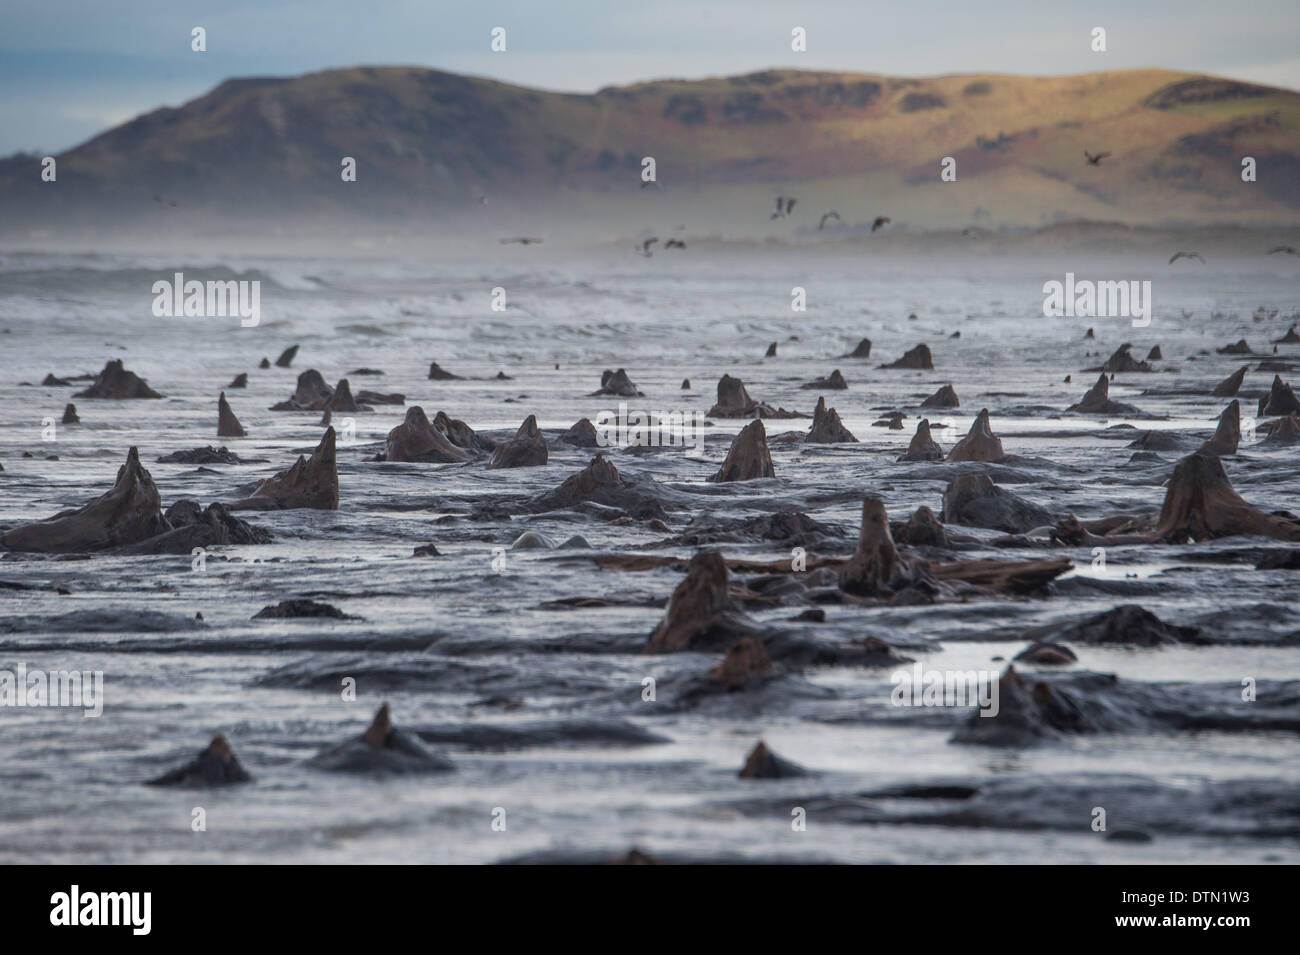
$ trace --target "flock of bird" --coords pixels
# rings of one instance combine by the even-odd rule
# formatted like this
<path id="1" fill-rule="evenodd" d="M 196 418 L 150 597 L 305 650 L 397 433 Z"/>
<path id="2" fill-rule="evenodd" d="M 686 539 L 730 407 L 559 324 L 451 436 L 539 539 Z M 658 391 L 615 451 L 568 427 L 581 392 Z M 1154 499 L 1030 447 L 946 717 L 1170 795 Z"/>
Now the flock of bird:
<path id="1" fill-rule="evenodd" d="M 1182 258 L 1193 259 L 1205 264 L 1205 259 L 1199 254 L 1195 252 L 1178 251 L 1170 258 L 1169 263 L 1171 265 L 1176 261 Z M 1295 247 L 1287 245 L 1279 245 L 1268 251 L 1266 255 L 1280 254 L 1288 254 L 1300 257 Z"/>
<path id="2" fill-rule="evenodd" d="M 783 218 L 788 217 L 798 199 L 782 196 L 778 196 L 776 200 L 776 211 L 770 215 L 770 219 Z M 836 210 L 829 210 L 820 217 L 818 231 L 823 231 L 828 221 L 833 220 L 843 222 L 842 218 Z M 871 230 L 874 233 L 892 221 L 889 217 L 879 216 L 874 219 Z"/>
<path id="3" fill-rule="evenodd" d="M 798 200 L 793 197 L 778 195 L 775 199 L 775 210 L 770 213 L 769 220 L 789 218 Z M 647 259 L 653 255 L 652 247 L 660 242 L 658 236 L 642 240 L 633 250 Z M 1099 166 L 1103 160 L 1113 155 L 1110 151 L 1091 153 L 1086 148 L 1083 152 L 1087 166 Z M 1169 260 L 1170 266 L 1181 259 L 1197 260 L 1204 265 L 1206 260 L 1197 252 L 1179 250 Z M 841 215 L 835 210 L 828 210 L 821 215 L 817 229 L 823 231 L 829 221 L 843 222 Z M 1289 254 L 1300 258 L 1300 254 L 1293 245 L 1278 245 L 1265 254 Z M 516 243 L 524 245 L 542 242 L 540 238 L 523 237 L 501 238 L 502 243 Z M 892 223 L 889 216 L 877 216 L 872 223 L 870 232 L 874 233 Z M 664 249 L 687 249 L 685 240 L 669 239 L 663 245 Z M 969 238 L 980 238 L 980 232 L 972 227 L 965 227 L 960 234 Z M 663 191 L 662 185 L 655 181 L 641 183 L 642 188 L 652 185 Z M 486 197 L 480 197 L 481 202 L 486 202 Z"/>
<path id="4" fill-rule="evenodd" d="M 643 241 L 639 247 L 634 250 L 640 254 L 647 258 L 652 256 L 651 247 L 661 241 L 656 237 L 651 237 Z M 682 240 L 671 238 L 664 243 L 664 249 L 687 249 L 686 243 Z"/>

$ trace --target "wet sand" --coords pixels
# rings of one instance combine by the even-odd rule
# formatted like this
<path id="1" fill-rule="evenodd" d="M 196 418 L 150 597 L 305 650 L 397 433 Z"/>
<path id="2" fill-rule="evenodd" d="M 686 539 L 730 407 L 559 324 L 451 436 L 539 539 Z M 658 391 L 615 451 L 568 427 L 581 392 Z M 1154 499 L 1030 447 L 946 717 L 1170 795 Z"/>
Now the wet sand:
<path id="1" fill-rule="evenodd" d="M 339 509 L 239 512 L 274 541 L 216 547 L 198 572 L 187 555 L 96 554 L 82 561 L 6 553 L 0 561 L 0 666 L 104 671 L 104 716 L 57 709 L 6 709 L 0 861 L 167 862 L 480 862 L 620 856 L 633 846 L 673 860 L 735 858 L 861 862 L 1250 862 L 1299 860 L 1300 619 L 1292 569 L 1256 570 L 1263 557 L 1296 549 L 1267 537 L 1108 546 L 1103 568 L 1088 547 L 994 543 L 1005 531 L 949 524 L 956 542 L 930 558 L 1071 559 L 1076 566 L 1041 593 L 919 605 L 820 603 L 797 592 L 743 609 L 757 623 L 823 648 L 813 660 L 778 659 L 770 677 L 736 692 L 699 690 L 722 651 L 642 654 L 683 569 L 601 570 L 596 555 L 689 557 L 705 545 L 754 561 L 790 560 L 795 541 L 757 536 L 745 521 L 798 510 L 829 528 L 807 552 L 847 558 L 856 543 L 864 496 L 880 497 L 896 522 L 925 505 L 940 515 L 950 481 L 977 471 L 1056 518 L 1157 512 L 1176 461 L 1212 435 L 1228 400 L 1210 391 L 1245 362 L 1241 414 L 1252 419 L 1275 374 L 1300 380 L 1300 345 L 1271 346 L 1297 318 L 1294 264 L 1247 260 L 1155 277 L 1155 321 L 1043 317 L 1041 284 L 1070 270 L 1103 278 L 1142 276 L 1141 261 L 1040 261 L 877 262 L 835 253 L 781 250 L 642 259 L 611 251 L 549 260 L 527 249 L 476 262 L 261 259 L 263 321 L 153 319 L 147 289 L 157 274 L 250 277 L 247 261 L 136 259 L 5 256 L 0 285 L 0 529 L 76 507 L 107 490 L 132 445 L 168 507 L 181 499 L 234 502 L 321 441 L 321 411 L 270 411 L 311 367 L 330 385 L 405 395 L 405 404 L 331 415 L 338 434 Z M 892 706 L 891 667 L 832 662 L 868 636 L 931 669 L 998 670 L 1034 640 L 1122 604 L 1139 604 L 1170 625 L 1199 628 L 1197 641 L 1143 648 L 1070 642 L 1077 664 L 1016 669 L 1097 705 L 1095 726 L 1029 747 L 952 743 L 970 709 Z M 702 447 L 610 450 L 619 472 L 654 483 L 663 523 L 590 507 L 538 513 L 528 504 L 589 464 L 593 451 L 558 440 L 576 421 L 627 406 L 657 414 L 710 410 L 723 373 L 740 378 L 754 400 L 809 417 L 763 420 L 775 478 L 711 483 L 747 419 L 712 418 Z M 545 466 L 488 469 L 486 452 L 465 463 L 375 462 L 387 435 L 415 404 L 505 442 L 534 414 L 548 446 Z M 306 761 L 363 730 L 385 700 L 397 725 L 456 766 L 435 776 L 326 772 Z M 1222 463 L 1237 493 L 1266 512 L 1297 509 L 1299 446 L 1261 444 L 1258 432 Z M 998 462 L 899 461 L 923 416 L 947 453 L 985 407 L 1010 459 Z M 143 785 L 189 760 L 221 732 L 254 781 L 200 792 Z M 1137 359 L 1162 346 L 1152 373 L 1119 372 L 1107 391 L 1141 415 L 1066 414 L 1098 380 L 1094 369 L 1127 341 Z M 165 398 L 121 401 L 72 397 L 89 383 L 41 388 L 43 377 L 94 374 L 116 357 Z M 810 774 L 776 781 L 736 777 L 758 740 Z M 330 604 L 352 618 L 252 619 L 261 609 L 296 597 Z M 801 443 L 820 395 L 858 442 Z M 208 444 L 263 464 L 163 464 L 157 457 Z M 1187 447 L 1136 459 L 1128 445 L 1148 429 L 1185 433 Z M 622 368 L 644 397 L 593 396 L 605 370 Z M 217 399 L 222 390 L 248 437 L 217 439 Z M 1093 807 L 1106 806 L 1111 830 L 1138 830 L 1151 841 L 1109 839 L 1089 827 Z M 881 369 L 921 343 L 930 348 L 934 370 Z M 43 443 L 40 422 L 72 402 L 80 418 Z M 509 549 L 525 531 L 584 547 Z M 921 409 L 921 402 L 951 383 L 960 407 Z M 801 387 L 839 369 L 847 390 Z M 1117 675 L 1116 691 L 1089 689 L 1087 673 Z M 808 288 L 809 312 L 790 312 L 793 285 Z M 208 832 L 190 832 L 191 808 L 207 808 Z M 297 344 L 291 367 L 257 368 Z M 1217 353 L 1243 336 L 1259 355 Z M 870 359 L 844 358 L 864 336 L 873 342 Z M 495 286 L 510 296 L 505 314 L 487 307 Z M 807 831 L 791 831 L 791 807 L 807 809 Z M 1241 703 L 1241 680 L 1257 680 L 1258 701 Z M 762 575 L 733 570 L 733 583 L 759 586 Z M 343 678 L 356 678 L 356 702 L 340 699 Z M 429 380 L 431 361 L 461 378 Z M 655 702 L 641 698 L 645 677 L 658 681 Z M 506 809 L 507 830 L 492 830 L 495 808 Z M 900 411 L 902 430 L 874 425 Z M 792 619 L 820 607 L 825 622 Z"/>

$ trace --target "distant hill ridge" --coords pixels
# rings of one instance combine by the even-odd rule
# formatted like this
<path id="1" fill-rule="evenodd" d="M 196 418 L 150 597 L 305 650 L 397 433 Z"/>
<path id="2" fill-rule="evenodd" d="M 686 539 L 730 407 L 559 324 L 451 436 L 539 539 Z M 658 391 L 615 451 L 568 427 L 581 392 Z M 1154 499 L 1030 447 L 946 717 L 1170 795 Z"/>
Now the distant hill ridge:
<path id="1" fill-rule="evenodd" d="M 171 202 L 239 215 L 282 210 L 425 217 L 494 202 L 645 204 L 647 190 L 672 210 L 715 200 L 720 219 L 761 215 L 776 194 L 800 195 L 810 216 L 842 202 L 885 206 L 895 222 L 1031 226 L 1081 217 L 1144 224 L 1208 221 L 1277 224 L 1300 222 L 1300 93 L 1218 78 L 1152 69 L 1057 77 L 970 75 L 916 79 L 852 73 L 773 70 L 722 78 L 653 81 L 576 96 L 425 69 L 361 67 L 283 78 L 234 78 L 181 107 L 153 110 L 58 156 L 58 183 L 41 183 L 39 157 L 0 159 L 0 202 L 20 216 L 75 216 L 94 211 L 152 213 Z M 640 189 L 641 159 L 654 156 L 660 189 Z M 341 183 L 341 160 L 348 155 L 357 161 L 357 182 Z M 1255 157 L 1258 182 L 1241 182 L 1241 158 Z M 957 183 L 939 181 L 943 158 L 956 160 Z M 1093 167 L 1083 150 L 1113 154 Z"/>

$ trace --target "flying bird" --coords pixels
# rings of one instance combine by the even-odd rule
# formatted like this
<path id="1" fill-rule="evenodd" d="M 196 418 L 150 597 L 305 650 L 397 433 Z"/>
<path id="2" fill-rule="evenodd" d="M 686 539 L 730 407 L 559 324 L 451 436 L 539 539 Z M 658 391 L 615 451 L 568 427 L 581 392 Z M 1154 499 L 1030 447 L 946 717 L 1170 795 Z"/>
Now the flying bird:
<path id="1" fill-rule="evenodd" d="M 1083 151 L 1088 165 L 1099 166 L 1101 161 L 1106 158 L 1111 156 L 1112 152 L 1102 152 L 1094 155 L 1085 150 Z"/>
<path id="2" fill-rule="evenodd" d="M 978 230 L 973 227 L 967 227 L 962 230 L 962 236 L 972 238 L 980 238 L 980 234 Z"/>
<path id="3" fill-rule="evenodd" d="M 819 223 L 818 230 L 821 231 L 824 227 L 828 219 L 834 219 L 838 221 L 842 221 L 840 216 L 836 211 L 832 210 L 823 214 Z"/>
<path id="4" fill-rule="evenodd" d="M 1205 265 L 1205 261 L 1202 256 L 1195 252 L 1191 252 L 1179 251 L 1174 254 L 1169 261 L 1169 265 L 1181 258 L 1196 259 Z"/>
<path id="5" fill-rule="evenodd" d="M 1282 253 L 1300 256 L 1295 247 L 1291 246 L 1277 246 L 1269 251 L 1267 255 Z"/>
<path id="6" fill-rule="evenodd" d="M 653 253 L 651 251 L 651 246 L 659 242 L 658 237 L 653 237 L 645 240 L 637 251 L 645 257 L 651 257 Z"/>
<path id="7" fill-rule="evenodd" d="M 886 225 L 890 224 L 892 220 L 888 217 L 884 216 L 878 216 L 873 222 L 871 232 L 873 233 Z"/>
<path id="8" fill-rule="evenodd" d="M 683 249 L 687 248 L 686 243 L 682 240 L 670 238 L 665 244 L 664 248 L 669 249 L 678 248 Z"/>
<path id="9" fill-rule="evenodd" d="M 528 237 L 513 237 L 509 238 L 503 238 L 499 240 L 501 244 L 506 244 L 517 243 L 525 246 L 534 243 L 540 243 L 544 240 L 540 238 Z"/>
<path id="10" fill-rule="evenodd" d="M 776 211 L 771 214 L 770 218 L 773 219 L 787 217 L 792 210 L 797 200 L 793 198 L 778 196 L 776 199 Z"/>

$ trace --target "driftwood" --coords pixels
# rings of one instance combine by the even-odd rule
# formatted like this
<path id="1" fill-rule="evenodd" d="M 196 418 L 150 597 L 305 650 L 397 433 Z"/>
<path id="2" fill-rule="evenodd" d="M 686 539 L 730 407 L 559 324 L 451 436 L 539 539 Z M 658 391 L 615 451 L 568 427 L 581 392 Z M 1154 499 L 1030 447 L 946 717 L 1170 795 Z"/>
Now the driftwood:
<path id="1" fill-rule="evenodd" d="M 592 393 L 588 396 L 606 396 L 639 397 L 644 395 L 631 381 L 625 370 L 621 368 L 616 371 L 606 370 L 602 373 L 601 387 Z"/>
<path id="2" fill-rule="evenodd" d="M 488 464 L 486 469 L 499 469 L 538 466 L 545 465 L 548 461 L 548 447 L 541 433 L 534 415 L 529 415 L 524 421 L 513 437 L 497 446 Z"/>
<path id="3" fill-rule="evenodd" d="M 1154 370 L 1151 365 L 1144 361 L 1138 361 L 1130 355 L 1131 343 L 1125 343 L 1118 348 L 1102 366 L 1084 369 L 1088 372 L 1101 372 L 1105 373 L 1126 372 L 1150 372 Z"/>
<path id="4" fill-rule="evenodd" d="M 717 384 L 717 401 L 708 413 L 708 417 L 751 417 L 759 410 L 760 404 L 749 395 L 742 380 L 724 374 Z"/>
<path id="5" fill-rule="evenodd" d="M 625 480 L 611 461 L 602 453 L 595 456 L 583 470 L 572 475 L 551 493 L 556 497 L 555 506 L 571 506 L 581 501 L 601 499 L 601 492 L 607 489 L 621 488 L 626 484 Z"/>
<path id="6" fill-rule="evenodd" d="M 124 369 L 122 360 L 108 361 L 91 386 L 73 395 L 74 398 L 94 398 L 120 400 L 129 399 L 158 399 L 164 396 L 150 388 L 145 380 L 133 373 Z"/>
<path id="7" fill-rule="evenodd" d="M 1300 418 L 1293 412 L 1273 423 L 1268 429 L 1265 443 L 1271 444 L 1275 443 L 1288 444 L 1300 441 Z"/>
<path id="8" fill-rule="evenodd" d="M 950 596 L 941 585 L 948 583 L 960 583 L 999 591 L 1026 593 L 1039 589 L 1072 567 L 1072 561 L 1065 557 L 1028 561 L 1012 561 L 993 559 L 931 563 L 900 556 L 892 538 L 885 508 L 879 500 L 869 498 L 864 501 L 863 520 L 857 551 L 840 568 L 840 588 L 848 592 L 868 596 L 884 596 L 911 601 L 925 597 Z"/>
<path id="9" fill-rule="evenodd" d="M 422 407 L 414 406 L 407 410 L 403 423 L 390 431 L 387 436 L 384 454 L 384 461 L 399 462 L 453 463 L 470 460 L 472 456 L 468 451 L 456 446 L 446 435 L 431 424 Z"/>
<path id="10" fill-rule="evenodd" d="M 1109 381 L 1107 375 L 1103 372 L 1097 381 L 1080 402 L 1068 407 L 1065 411 L 1090 414 L 1123 415 L 1140 414 L 1140 409 L 1128 404 L 1114 401 L 1109 398 Z"/>
<path id="11" fill-rule="evenodd" d="M 1199 449 L 1178 462 L 1170 479 L 1160 513 L 1156 518 L 1112 517 L 1104 521 L 1082 522 L 1072 515 L 1059 522 L 1052 538 L 1069 546 L 1086 546 L 1135 543 L 1184 543 L 1190 540 L 1197 542 L 1231 536 L 1262 536 L 1291 541 L 1300 540 L 1300 518 L 1285 512 L 1267 513 L 1244 500 L 1234 491 L 1219 456 Z"/>
<path id="12" fill-rule="evenodd" d="M 435 362 L 431 362 L 428 374 L 426 379 L 433 380 L 462 380 L 460 376 L 442 369 L 435 360 Z"/>
<path id="13" fill-rule="evenodd" d="M 213 786 L 246 782 L 252 778 L 243 768 L 230 745 L 224 736 L 218 734 L 192 761 L 149 781 L 147 785 L 166 786 Z"/>
<path id="14" fill-rule="evenodd" d="M 299 374 L 294 394 L 287 400 L 272 406 L 270 410 L 281 411 L 313 410 L 318 411 L 326 410 L 333 395 L 333 390 L 327 385 L 319 372 L 314 369 L 309 369 Z"/>
<path id="15" fill-rule="evenodd" d="M 769 749 L 761 740 L 750 753 L 738 774 L 738 778 L 753 779 L 771 779 L 800 777 L 808 775 L 807 769 L 778 756 Z"/>
<path id="16" fill-rule="evenodd" d="M 234 414 L 228 403 L 224 391 L 219 395 L 217 437 L 245 437 L 247 433 Z"/>
<path id="17" fill-rule="evenodd" d="M 883 502 L 875 498 L 864 499 L 862 522 L 856 553 L 840 568 L 839 585 L 842 590 L 866 596 L 875 596 L 900 590 L 916 582 L 923 574 L 913 573 L 913 565 L 904 562 L 898 553 L 891 535 Z"/>
<path id="18" fill-rule="evenodd" d="M 1244 380 L 1247 370 L 1244 364 L 1234 373 L 1215 386 L 1211 393 L 1215 397 L 1232 397 L 1236 396 Z"/>
<path id="19" fill-rule="evenodd" d="M 944 456 L 942 448 L 932 437 L 928 419 L 922 419 L 918 425 L 917 430 L 910 443 L 907 451 L 900 457 L 898 461 L 924 461 L 941 460 Z"/>
<path id="20" fill-rule="evenodd" d="M 1297 398 L 1291 386 L 1283 382 L 1279 375 L 1275 375 L 1268 395 L 1261 399 L 1259 413 L 1268 416 L 1284 416 L 1291 413 L 1300 412 L 1300 402 Z"/>
<path id="21" fill-rule="evenodd" d="M 727 565 L 721 554 L 714 550 L 704 550 L 694 554 L 687 567 L 687 575 L 676 587 L 668 603 L 664 617 L 643 649 L 645 653 L 673 652 L 701 648 L 724 638 L 729 643 L 740 637 L 754 634 L 759 628 L 736 609 L 728 593 L 729 575 Z"/>
<path id="22" fill-rule="evenodd" d="M 580 507 L 586 503 L 623 511 L 625 519 L 664 519 L 665 514 L 658 491 L 651 480 L 623 475 L 603 453 L 598 453 L 584 469 L 571 475 L 560 486 L 530 498 L 527 505 L 532 512 L 539 512 Z"/>
<path id="23" fill-rule="evenodd" d="M 326 403 L 324 410 L 332 412 L 350 413 L 371 410 L 370 408 L 357 402 L 351 393 L 349 380 L 345 378 L 340 380 L 333 393 Z"/>
<path id="24" fill-rule="evenodd" d="M 1073 566 L 1071 559 L 1062 557 L 1025 561 L 990 559 L 933 563 L 899 554 L 892 537 L 885 508 L 879 500 L 868 497 L 863 504 L 863 523 L 855 554 L 847 559 L 807 553 L 803 566 L 805 573 L 825 568 L 838 571 L 840 588 L 850 595 L 904 602 L 926 602 L 938 598 L 958 596 L 958 590 L 947 585 L 1020 594 L 1036 591 Z M 687 569 L 688 577 L 679 586 L 660 630 L 680 635 L 692 612 L 704 615 L 703 620 L 719 613 L 718 606 L 731 607 L 726 570 L 768 574 L 791 574 L 791 560 L 766 561 L 727 558 L 712 550 L 698 552 L 687 565 L 682 558 L 661 555 L 605 554 L 593 557 L 600 569 L 643 571 L 667 567 Z"/>
<path id="25" fill-rule="evenodd" d="M 0 534 L 0 548 L 9 550 L 60 553 L 95 551 L 137 543 L 170 529 L 161 512 L 160 495 L 148 471 L 141 466 L 137 448 L 131 446 L 125 462 L 118 472 L 113 488 L 80 508 L 61 512 L 48 519 L 22 525 Z"/>
<path id="26" fill-rule="evenodd" d="M 588 418 L 582 418 L 561 435 L 559 440 L 576 447 L 593 448 L 598 446 L 599 442 L 597 433 L 593 424 Z"/>
<path id="27" fill-rule="evenodd" d="M 367 744 L 377 747 L 384 747 L 388 742 L 393 732 L 390 709 L 388 703 L 383 703 L 362 737 Z"/>
<path id="28" fill-rule="evenodd" d="M 1167 623 L 1140 605 L 1127 604 L 1115 607 L 1072 624 L 1055 634 L 1056 639 L 1078 644 L 1134 646 L 1155 646 L 1198 642 L 1201 635 L 1199 628 L 1179 626 Z"/>
<path id="29" fill-rule="evenodd" d="M 1049 511 L 995 484 L 988 474 L 981 472 L 960 474 L 950 482 L 944 493 L 941 518 L 944 523 L 999 530 L 1014 534 L 1024 533 L 1034 528 L 1054 523 L 1054 517 Z"/>
<path id="30" fill-rule="evenodd" d="M 708 479 L 713 482 L 733 482 L 775 477 L 774 468 L 767 443 L 765 429 L 761 420 L 755 420 L 743 428 L 735 438 L 720 470 Z"/>
<path id="31" fill-rule="evenodd" d="M 1106 544 L 1150 542 L 1150 529 L 1154 526 L 1155 514 L 1138 517 L 1115 516 L 1094 521 L 1081 521 L 1073 514 L 1058 521 L 1052 535 L 1054 542 L 1073 547 Z"/>
<path id="32" fill-rule="evenodd" d="M 1073 562 L 1066 556 L 1022 561 L 988 559 L 933 563 L 929 567 L 931 574 L 940 582 L 960 582 L 994 590 L 1019 594 L 1030 593 L 1040 590 L 1053 580 L 1073 567 Z"/>
<path id="33" fill-rule="evenodd" d="M 815 379 L 800 386 L 804 390 L 846 390 L 849 386 L 840 371 L 836 368 L 828 377 Z"/>
<path id="34" fill-rule="evenodd" d="M 1199 450 L 1219 456 L 1236 455 L 1241 438 L 1239 401 L 1234 399 L 1220 416 L 1216 431 L 1212 438 L 1205 442 Z"/>
<path id="35" fill-rule="evenodd" d="M 966 436 L 961 439 L 948 454 L 947 460 L 951 462 L 962 461 L 997 461 L 1005 457 L 1001 441 L 992 433 L 988 409 L 981 409 Z"/>
<path id="36" fill-rule="evenodd" d="M 857 443 L 858 439 L 844 426 L 835 408 L 827 409 L 824 397 L 819 397 L 814 411 L 812 427 L 804 440 L 808 443 Z"/>
<path id="37" fill-rule="evenodd" d="M 1077 662 L 1077 656 L 1071 648 L 1064 644 L 1042 641 L 1033 643 L 1014 657 L 1013 661 L 1022 661 L 1039 666 L 1049 665 L 1054 666 L 1063 666 Z"/>
<path id="38" fill-rule="evenodd" d="M 951 384 L 945 384 L 932 395 L 923 400 L 921 408 L 951 409 L 959 407 L 960 403 L 954 388 Z"/>
<path id="39" fill-rule="evenodd" d="M 339 498 L 335 432 L 332 427 L 327 428 L 320 442 L 309 458 L 299 457 L 291 468 L 261 482 L 250 497 L 228 505 L 230 510 L 311 508 L 315 509 L 338 510 Z"/>
<path id="40" fill-rule="evenodd" d="M 363 405 L 371 404 L 394 405 L 405 405 L 405 393 L 384 393 L 363 389 L 358 392 L 356 397 L 358 402 Z"/>
<path id="41" fill-rule="evenodd" d="M 921 505 L 913 514 L 906 524 L 901 526 L 895 536 L 897 542 L 915 546 L 948 547 L 951 542 L 945 528 L 929 507 Z"/>
<path id="42" fill-rule="evenodd" d="M 214 501 L 204 510 L 198 502 L 191 500 L 181 500 L 170 506 L 163 515 L 170 529 L 150 538 L 122 548 L 121 552 L 127 554 L 176 554 L 190 555 L 195 547 L 210 548 L 220 545 L 269 543 L 272 539 L 270 533 L 231 515 L 226 505 Z"/>
<path id="43" fill-rule="evenodd" d="M 932 356 L 929 347 L 923 343 L 909 350 L 900 358 L 894 362 L 881 365 L 880 369 L 900 369 L 933 370 Z"/>
<path id="44" fill-rule="evenodd" d="M 742 380 L 724 374 L 717 384 L 717 401 L 705 416 L 717 418 L 786 418 L 807 417 L 799 413 L 772 407 L 754 399 L 749 395 Z"/>
<path id="45" fill-rule="evenodd" d="M 747 636 L 739 640 L 727 650 L 722 661 L 708 672 L 708 677 L 731 688 L 741 688 L 754 676 L 761 676 L 771 672 L 773 668 L 772 662 L 766 651 L 760 638 L 755 636 Z"/>
<path id="46" fill-rule="evenodd" d="M 439 411 L 435 416 L 432 423 L 434 428 L 442 434 L 456 447 L 469 451 L 493 451 L 497 443 L 493 440 L 481 437 L 462 420 L 450 418 L 444 411 Z"/>
<path id="47" fill-rule="evenodd" d="M 1169 484 L 1154 535 L 1155 539 L 1172 542 L 1183 542 L 1189 538 L 1200 541 L 1235 535 L 1254 535 L 1286 540 L 1300 540 L 1300 519 L 1292 515 L 1266 513 L 1245 501 L 1234 490 L 1218 457 L 1199 451 L 1178 461 Z"/>
<path id="48" fill-rule="evenodd" d="M 455 765 L 443 755 L 427 750 L 413 734 L 409 735 L 393 725 L 387 703 L 381 707 L 364 733 L 323 749 L 306 762 L 314 768 L 337 772 L 410 774 L 453 771 Z"/>

